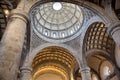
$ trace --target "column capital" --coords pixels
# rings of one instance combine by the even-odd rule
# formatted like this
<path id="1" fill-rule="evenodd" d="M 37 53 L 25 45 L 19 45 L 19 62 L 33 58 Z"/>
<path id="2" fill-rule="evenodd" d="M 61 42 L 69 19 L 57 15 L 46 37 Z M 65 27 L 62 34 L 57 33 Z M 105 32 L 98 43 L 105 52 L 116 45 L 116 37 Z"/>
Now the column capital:
<path id="1" fill-rule="evenodd" d="M 20 70 L 21 71 L 20 76 L 20 80 L 30 80 L 32 69 L 31 67 L 25 66 L 23 67 L 21 67 Z"/>
<path id="2" fill-rule="evenodd" d="M 120 21 L 117 21 L 112 23 L 111 22 L 110 26 L 106 27 L 109 28 L 107 30 L 110 35 L 113 35 L 116 31 L 120 30 Z"/>
<path id="3" fill-rule="evenodd" d="M 27 13 L 24 11 L 20 9 L 13 9 L 8 17 L 8 19 L 14 18 L 18 18 L 22 20 L 26 23 L 30 22 L 29 21 L 29 18 L 28 13 Z"/>
<path id="4" fill-rule="evenodd" d="M 83 72 L 90 72 L 90 68 L 88 67 L 83 67 L 85 68 L 80 68 L 80 72 L 82 73 Z"/>
<path id="5" fill-rule="evenodd" d="M 27 71 L 32 72 L 32 68 L 30 67 L 21 67 L 20 69 L 21 73 L 23 71 Z"/>
<path id="6" fill-rule="evenodd" d="M 80 72 L 81 74 L 82 80 L 91 80 L 91 76 L 90 69 L 87 65 L 86 67 L 80 68 Z"/>

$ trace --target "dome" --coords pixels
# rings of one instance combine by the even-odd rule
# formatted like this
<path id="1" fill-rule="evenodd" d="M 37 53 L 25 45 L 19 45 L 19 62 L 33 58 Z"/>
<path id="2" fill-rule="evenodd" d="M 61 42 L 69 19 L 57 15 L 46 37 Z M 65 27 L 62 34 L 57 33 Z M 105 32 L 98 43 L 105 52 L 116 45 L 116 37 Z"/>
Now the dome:
<path id="1" fill-rule="evenodd" d="M 80 6 L 70 3 L 60 2 L 50 2 L 48 3 L 42 4 L 38 6 L 35 7 L 32 11 L 32 17 L 31 17 L 33 24 L 32 22 L 33 29 L 36 34 L 43 39 L 51 41 L 51 40 L 55 41 L 54 40 L 58 41 L 61 40 L 65 41 L 64 40 L 74 36 L 74 34 L 76 34 L 80 29 L 82 25 L 83 21 L 83 14 L 81 9 Z"/>

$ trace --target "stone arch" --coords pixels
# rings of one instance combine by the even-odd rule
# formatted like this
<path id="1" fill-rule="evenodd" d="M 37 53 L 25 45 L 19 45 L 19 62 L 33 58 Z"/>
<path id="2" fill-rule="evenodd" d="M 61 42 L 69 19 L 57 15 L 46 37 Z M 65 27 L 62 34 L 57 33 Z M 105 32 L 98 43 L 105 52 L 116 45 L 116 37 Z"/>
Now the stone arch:
<path id="1" fill-rule="evenodd" d="M 34 58 L 42 49 L 53 46 L 57 46 L 67 50 L 70 51 L 71 55 L 73 55 L 76 59 L 78 64 L 80 64 L 79 60 L 78 51 L 67 45 L 63 44 L 54 44 L 50 43 L 46 43 L 44 44 L 40 46 L 39 46 L 30 52 L 28 54 L 23 65 L 24 66 L 31 66 Z"/>
<path id="2" fill-rule="evenodd" d="M 24 67 L 26 69 L 26 68 L 31 68 L 32 69 L 33 68 L 34 71 L 34 68 L 32 66 L 33 65 L 33 62 L 35 58 L 37 55 L 40 55 L 40 51 L 47 49 L 47 48 L 52 48 L 53 47 L 55 48 L 56 47 L 57 48 L 58 47 L 58 48 L 62 48 L 64 50 L 64 49 L 69 52 L 69 55 L 73 56 L 74 58 L 73 60 L 75 60 L 76 62 L 75 64 L 76 64 L 76 67 L 74 69 L 75 72 L 74 72 L 74 75 L 78 68 L 79 68 L 79 57 L 77 56 L 77 54 L 78 53 L 77 50 L 74 49 L 71 47 L 67 45 L 64 44 L 51 44 L 51 43 L 46 43 L 34 49 L 34 50 L 32 50 L 31 52 L 30 51 L 25 60 L 23 66 L 21 67 L 21 70 L 23 72 L 24 75 Z M 32 70 L 31 69 L 30 76 L 34 76 L 31 74 Z M 54 63 L 50 65 L 51 66 L 54 65 Z M 73 74 L 70 75 L 73 76 Z M 58 68 L 59 68 L 59 65 Z M 50 58 L 50 57 L 49 57 Z M 66 64 L 66 63 L 65 63 Z M 49 65 L 48 65 L 49 66 Z M 62 70 L 62 69 L 61 70 Z M 35 71 L 34 72 L 35 72 Z M 34 74 L 34 73 L 33 73 Z M 67 73 L 66 73 L 67 74 Z M 25 76 L 25 75 L 24 76 Z M 30 78 L 30 77 L 29 77 Z"/>
<path id="3" fill-rule="evenodd" d="M 67 76 L 65 77 L 69 78 L 64 80 L 68 80 L 70 77 L 70 80 L 72 80 L 72 77 L 75 73 L 78 68 L 78 64 L 75 57 L 70 53 L 72 52 L 70 52 L 66 49 L 62 47 L 58 46 L 60 47 L 56 46 L 50 46 L 46 47 L 39 51 L 41 52 L 37 53 L 33 60 L 32 65 L 33 70 L 32 73 L 33 79 L 37 77 L 36 74 L 40 75 L 38 73 L 40 68 L 40 70 L 43 69 L 41 70 L 46 69 L 48 69 L 50 66 L 52 69 L 53 65 L 55 70 L 57 66 L 58 71 L 59 70 L 64 72 L 63 73 Z M 50 71 L 52 70 L 51 68 Z"/>
<path id="4" fill-rule="evenodd" d="M 106 29 L 105 25 L 106 24 L 102 22 L 104 21 L 96 17 L 94 18 L 87 22 L 87 23 L 84 29 L 83 30 L 82 34 L 81 35 L 81 43 L 80 41 L 81 47 L 81 52 L 83 57 L 84 55 L 85 59 L 88 55 L 92 55 L 93 54 L 89 54 L 89 52 L 90 50 L 90 52 L 94 50 L 99 51 L 103 51 L 99 49 L 97 49 L 97 48 L 92 50 L 90 49 L 89 51 L 88 51 L 84 49 L 88 47 L 85 47 L 88 45 L 85 43 L 90 43 L 88 42 L 92 41 L 92 40 L 87 41 L 88 35 L 90 34 L 91 27 L 93 24 L 100 23 L 104 24 L 104 29 L 105 27 Z M 103 53 L 108 54 L 104 49 L 103 52 Z M 87 62 L 87 61 L 83 59 L 83 62 L 84 60 L 86 64 Z M 105 31 L 105 32 L 102 33 L 106 33 L 106 30 L 105 28 Z M 113 43 L 111 45 L 114 45 L 114 41 Z M 92 34 L 94 32 L 92 31 L 91 31 Z M 93 42 L 95 42 L 94 38 L 93 41 Z M 113 50 L 114 49 L 110 49 L 108 50 Z M 111 37 L 110 40 L 112 40 L 113 41 Z M 106 34 L 107 36 L 109 35 L 107 34 Z M 100 45 L 101 47 L 103 46 L 101 45 Z M 95 34 L 94 37 L 96 36 Z M 111 46 L 108 47 L 110 48 Z M 88 36 L 90 37 L 92 36 Z M 92 21 L 92 22 L 91 23 L 91 21 Z M 97 32 L 97 31 L 96 30 L 96 32 Z M 91 39 L 92 38 L 90 38 L 90 39 Z M 94 44 L 93 43 L 93 45 L 94 45 Z M 98 45 L 99 45 L 99 44 L 98 43 Z M 106 46 L 107 46 L 107 45 L 106 44 Z M 111 51 L 109 51 L 109 52 L 110 52 Z M 114 51 L 112 51 L 112 52 L 113 52 Z M 111 52 L 111 54 L 112 54 L 112 53 Z"/>
<path id="5" fill-rule="evenodd" d="M 94 51 L 94 49 L 101 50 L 102 50 L 111 54 L 115 52 L 114 51 L 115 44 L 112 38 L 108 33 L 107 35 L 107 28 L 105 27 L 106 25 L 102 22 L 95 22 L 91 24 L 88 28 L 88 30 L 87 28 L 84 34 L 85 38 L 82 40 L 84 41 L 83 44 L 83 53 L 87 53 L 86 52 L 93 49 Z"/>
<path id="6" fill-rule="evenodd" d="M 111 63 L 115 70 L 117 69 L 116 64 L 116 62 L 114 65 L 115 60 L 113 59 L 115 58 L 110 56 L 114 56 L 115 44 L 114 40 L 112 38 L 107 32 L 107 28 L 105 27 L 106 25 L 102 22 L 97 21 L 99 22 L 94 22 L 87 27 L 89 28 L 87 28 L 85 33 L 83 33 L 85 37 L 86 38 L 84 38 L 82 43 L 84 43 L 82 47 L 84 55 L 86 56 L 86 59 L 90 58 L 91 56 L 95 56 L 95 55 L 104 57 L 107 61 Z M 115 71 L 114 74 L 116 73 Z M 117 74 L 116 76 L 118 76 Z M 96 27 L 97 26 L 99 27 Z"/>

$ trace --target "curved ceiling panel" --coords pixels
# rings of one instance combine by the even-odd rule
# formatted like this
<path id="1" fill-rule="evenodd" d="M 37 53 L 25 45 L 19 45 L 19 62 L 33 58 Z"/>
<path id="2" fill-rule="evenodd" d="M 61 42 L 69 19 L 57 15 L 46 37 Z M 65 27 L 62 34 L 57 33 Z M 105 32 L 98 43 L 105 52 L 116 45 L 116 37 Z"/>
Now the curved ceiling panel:
<path id="1" fill-rule="evenodd" d="M 44 37 L 49 39 L 58 40 L 64 39 L 70 37 L 79 31 L 82 25 L 83 21 L 83 13 L 80 7 L 74 4 L 62 2 L 51 2 L 49 3 L 43 4 L 36 7 L 32 10 L 32 12 L 31 17 L 34 31 L 38 34 L 39 37 Z"/>

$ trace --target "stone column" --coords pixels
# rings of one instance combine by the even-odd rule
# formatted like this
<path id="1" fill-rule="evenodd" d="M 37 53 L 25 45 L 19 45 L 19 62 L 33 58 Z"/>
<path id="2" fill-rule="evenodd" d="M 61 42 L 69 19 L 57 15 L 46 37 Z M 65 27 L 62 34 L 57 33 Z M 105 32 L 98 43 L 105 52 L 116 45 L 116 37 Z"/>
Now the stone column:
<path id="1" fill-rule="evenodd" d="M 87 67 L 80 68 L 80 72 L 81 74 L 82 80 L 91 80 L 91 77 L 90 68 L 86 66 Z"/>
<path id="2" fill-rule="evenodd" d="M 115 42 L 119 47 L 120 49 L 120 21 L 115 21 L 117 22 L 112 23 L 108 28 L 107 30 L 110 35 L 111 35 Z"/>
<path id="3" fill-rule="evenodd" d="M 9 20 L 8 21 L 6 30 L 2 38 L 0 46 L 0 80 L 17 80 L 17 78 L 19 70 L 19 66 L 21 55 L 24 39 L 26 28 L 28 21 L 28 17 L 26 13 L 21 9 L 16 9 L 12 11 L 11 12 L 11 13 L 9 17 Z"/>
<path id="4" fill-rule="evenodd" d="M 30 67 L 22 67 L 21 69 L 20 80 L 30 80 L 31 76 L 32 68 Z"/>

